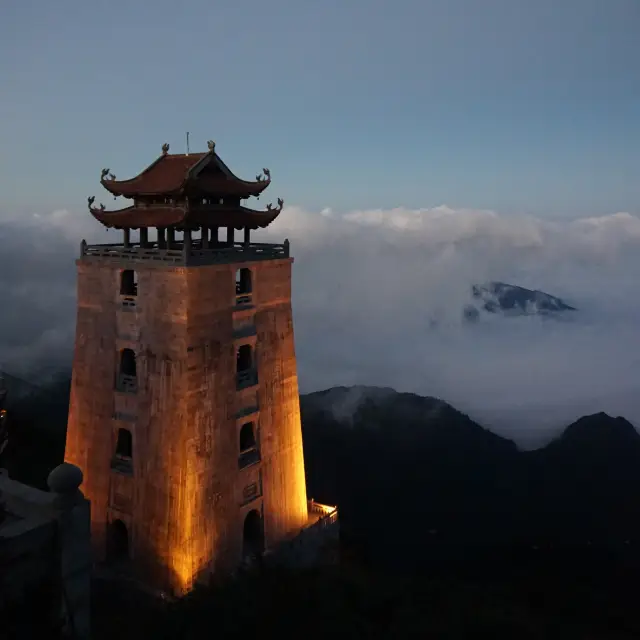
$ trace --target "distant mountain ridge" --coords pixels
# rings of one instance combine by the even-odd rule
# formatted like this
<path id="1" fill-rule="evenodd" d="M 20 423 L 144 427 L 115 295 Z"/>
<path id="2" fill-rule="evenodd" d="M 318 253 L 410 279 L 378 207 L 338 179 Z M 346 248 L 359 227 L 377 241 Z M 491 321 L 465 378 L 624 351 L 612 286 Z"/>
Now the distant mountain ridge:
<path id="1" fill-rule="evenodd" d="M 497 281 L 493 281 L 480 285 L 472 285 L 471 290 L 472 302 L 466 305 L 463 312 L 464 319 L 472 322 L 478 320 L 483 312 L 494 314 L 501 313 L 507 316 L 540 315 L 547 316 L 556 316 L 561 313 L 578 310 L 560 298 L 538 290 L 532 290 L 519 286 Z"/>
<path id="2" fill-rule="evenodd" d="M 493 433 L 441 400 L 372 387 L 339 387 L 300 397 L 308 491 L 319 501 L 338 504 L 344 536 L 353 540 L 373 559 L 403 565 L 421 562 L 448 563 L 461 558 L 459 548 L 482 554 L 513 548 L 558 548 L 595 544 L 603 548 L 626 548 L 630 541 L 640 541 L 640 435 L 627 420 L 602 413 L 582 417 L 544 447 L 533 451 L 519 451 L 514 443 Z M 433 557 L 426 552 L 435 545 Z"/>
<path id="3" fill-rule="evenodd" d="M 41 389 L 38 385 L 6 372 L 0 369 L 0 388 L 6 392 L 7 403 L 11 403 L 36 393 Z"/>

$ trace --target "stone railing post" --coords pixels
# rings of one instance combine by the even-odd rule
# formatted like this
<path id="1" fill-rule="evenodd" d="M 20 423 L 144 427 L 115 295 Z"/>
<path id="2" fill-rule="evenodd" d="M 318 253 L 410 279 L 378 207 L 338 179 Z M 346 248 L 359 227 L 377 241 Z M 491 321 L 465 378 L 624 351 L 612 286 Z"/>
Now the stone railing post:
<path id="1" fill-rule="evenodd" d="M 84 257 L 86 255 L 87 247 L 87 243 L 85 239 L 83 239 L 80 244 L 80 257 Z"/>
<path id="2" fill-rule="evenodd" d="M 51 492 L 55 495 L 54 506 L 58 527 L 58 544 L 60 564 L 60 583 L 62 590 L 62 611 L 70 637 L 80 640 L 90 640 L 90 584 L 91 562 L 90 525 L 90 504 L 79 489 L 83 479 L 82 471 L 76 466 L 68 463 L 62 463 L 49 474 L 48 483 Z"/>
<path id="3" fill-rule="evenodd" d="M 183 234 L 183 258 L 186 264 L 191 252 L 192 236 L 190 229 L 184 229 Z"/>
<path id="4" fill-rule="evenodd" d="M 290 255 L 290 243 L 288 239 L 289 238 L 286 238 L 283 244 L 284 247 L 285 257 L 289 257 Z"/>

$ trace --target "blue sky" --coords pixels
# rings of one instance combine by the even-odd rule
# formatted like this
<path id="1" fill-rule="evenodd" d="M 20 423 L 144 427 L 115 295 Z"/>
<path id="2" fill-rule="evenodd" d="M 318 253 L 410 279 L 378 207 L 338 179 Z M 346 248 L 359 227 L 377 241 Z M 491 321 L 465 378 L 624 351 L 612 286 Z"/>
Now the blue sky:
<path id="1" fill-rule="evenodd" d="M 0 7 L 0 175 L 0 212 L 83 208 L 91 193 L 110 203 L 98 184 L 99 170 L 106 165 L 120 178 L 133 176 L 157 155 L 163 142 L 171 142 L 173 152 L 184 150 L 184 132 L 191 131 L 191 150 L 205 150 L 207 139 L 216 139 L 219 153 L 238 174 L 251 178 L 267 165 L 275 178 L 269 194 L 310 210 L 438 206 L 487 208 L 505 212 L 576 216 L 640 210 L 640 8 L 639 0 L 306 0 L 254 0 L 110 2 L 23 0 Z"/>

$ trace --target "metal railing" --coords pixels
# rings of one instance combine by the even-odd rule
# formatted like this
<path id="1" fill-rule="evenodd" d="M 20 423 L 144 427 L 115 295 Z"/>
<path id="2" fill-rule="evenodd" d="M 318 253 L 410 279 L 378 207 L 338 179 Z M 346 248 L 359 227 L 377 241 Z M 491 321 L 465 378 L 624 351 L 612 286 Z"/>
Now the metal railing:
<path id="1" fill-rule="evenodd" d="M 261 458 L 260 453 L 257 447 L 255 447 L 240 453 L 238 461 L 238 465 L 240 469 L 244 468 L 260 461 Z"/>
<path id="2" fill-rule="evenodd" d="M 317 527 L 327 527 L 338 522 L 338 512 L 337 507 L 333 507 L 317 503 L 312 500 L 308 500 L 308 513 L 321 516 L 310 528 Z"/>
<path id="3" fill-rule="evenodd" d="M 243 488 L 242 499 L 242 505 L 252 501 L 260 496 L 260 488 L 257 482 L 255 482 L 248 485 Z"/>
<path id="4" fill-rule="evenodd" d="M 238 390 L 246 388 L 252 386 L 257 385 L 258 381 L 258 377 L 257 370 L 254 368 L 245 370 L 241 371 L 238 371 L 236 375 L 236 382 Z"/>
<path id="5" fill-rule="evenodd" d="M 288 240 L 281 244 L 257 243 L 246 244 L 237 242 L 232 245 L 219 244 L 214 247 L 204 248 L 200 241 L 192 242 L 190 246 L 182 242 L 171 243 L 170 247 L 161 246 L 156 242 L 148 242 L 144 246 L 136 245 L 124 246 L 124 244 L 99 244 L 89 245 L 83 240 L 81 244 L 80 253 L 80 258 L 93 258 L 114 259 L 127 261 L 190 265 L 222 264 L 236 262 L 288 258 L 290 254 L 290 246 Z"/>
<path id="6" fill-rule="evenodd" d="M 257 334 L 257 329 L 252 319 L 248 321 L 237 326 L 233 329 L 233 335 L 234 339 L 246 338 L 253 336 Z"/>
<path id="7" fill-rule="evenodd" d="M 123 374 L 119 374 L 117 380 L 116 387 L 117 391 L 128 393 L 136 393 L 138 389 L 137 381 L 137 377 L 135 376 Z"/>
<path id="8" fill-rule="evenodd" d="M 124 474 L 131 475 L 133 472 L 133 468 L 132 459 L 123 457 L 117 455 L 112 458 L 111 463 L 111 469 Z"/>

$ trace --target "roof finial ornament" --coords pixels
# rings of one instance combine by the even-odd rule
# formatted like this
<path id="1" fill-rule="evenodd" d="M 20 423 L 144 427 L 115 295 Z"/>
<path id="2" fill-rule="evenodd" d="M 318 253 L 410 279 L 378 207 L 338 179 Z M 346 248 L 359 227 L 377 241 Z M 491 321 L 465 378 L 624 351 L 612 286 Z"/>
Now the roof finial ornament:
<path id="1" fill-rule="evenodd" d="M 103 168 L 101 172 L 101 181 L 103 181 L 110 172 L 110 169 L 108 168 Z"/>
<path id="2" fill-rule="evenodd" d="M 210 152 L 213 152 L 215 149 L 215 141 L 211 140 L 209 140 L 208 142 L 207 140 L 207 145 Z"/>
<path id="3" fill-rule="evenodd" d="M 95 196 L 92 196 L 88 197 L 88 205 L 91 210 L 93 204 L 95 200 Z"/>
<path id="4" fill-rule="evenodd" d="M 162 154 L 163 156 L 168 154 L 170 146 L 169 143 L 164 143 L 162 146 Z"/>
<path id="5" fill-rule="evenodd" d="M 274 208 L 272 204 L 268 204 L 266 208 L 268 212 L 272 212 L 277 211 L 278 213 L 282 211 L 284 203 L 283 199 L 282 198 L 278 198 L 277 202 L 279 207 L 275 208 Z"/>
<path id="6" fill-rule="evenodd" d="M 270 172 L 268 168 L 263 168 L 263 174 L 260 174 L 256 176 L 256 181 L 259 182 L 270 182 L 271 178 L 271 176 Z"/>

